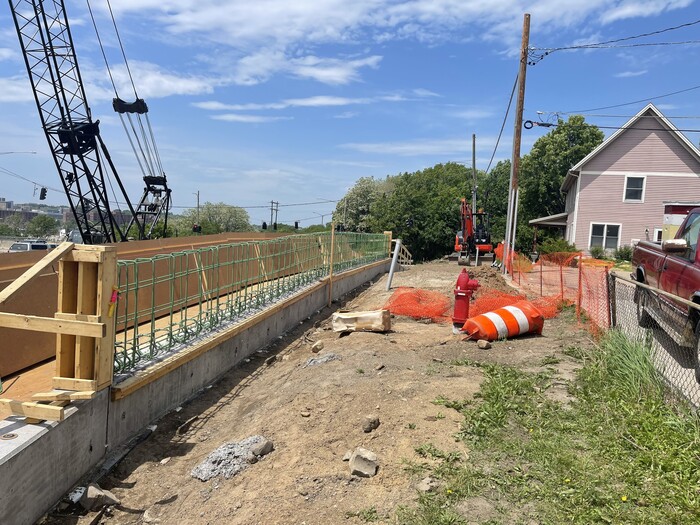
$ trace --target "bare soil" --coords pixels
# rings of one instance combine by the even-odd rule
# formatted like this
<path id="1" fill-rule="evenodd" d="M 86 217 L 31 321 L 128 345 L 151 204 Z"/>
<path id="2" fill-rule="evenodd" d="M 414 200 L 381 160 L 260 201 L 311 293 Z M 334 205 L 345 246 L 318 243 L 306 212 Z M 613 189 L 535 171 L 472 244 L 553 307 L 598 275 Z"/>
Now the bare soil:
<path id="1" fill-rule="evenodd" d="M 568 347 L 591 345 L 587 335 L 568 314 L 546 321 L 542 336 L 529 336 L 494 342 L 491 350 L 478 350 L 476 343 L 453 334 L 451 324 L 436 324 L 400 317 L 393 318 L 391 333 L 352 333 L 344 336 L 331 331 L 330 316 L 336 309 L 365 310 L 381 308 L 393 292 L 386 292 L 386 276 L 305 322 L 177 411 L 161 418 L 155 431 L 132 451 L 99 483 L 120 498 L 122 504 L 101 515 L 93 512 L 83 516 L 49 516 L 43 523 L 57 525 L 99 523 L 118 525 L 145 523 L 230 524 L 318 524 L 363 523 L 357 513 L 374 506 L 379 517 L 376 523 L 393 523 L 394 512 L 398 505 L 413 505 L 419 496 L 415 485 L 421 480 L 405 469 L 406 462 L 419 459 L 414 448 L 428 442 L 443 450 L 470 454 L 464 443 L 454 438 L 463 418 L 456 411 L 431 403 L 437 398 L 469 399 L 478 391 L 483 377 L 478 368 L 450 364 L 464 358 L 508 364 L 532 371 L 553 367 L 560 386 L 547 391 L 559 401 L 567 403 L 566 381 L 572 378 L 578 362 L 561 352 Z M 220 445 L 258 434 L 273 440 L 275 450 L 233 478 L 200 481 L 191 477 L 190 471 Z M 408 286 L 439 291 L 451 297 L 460 267 L 454 262 L 441 261 L 415 266 L 394 275 L 393 287 Z M 344 454 L 360 445 L 378 454 L 380 467 L 376 476 L 367 479 L 351 476 Z M 513 291 L 498 272 L 490 267 L 468 269 L 486 287 Z M 488 501 L 462 503 L 467 520 L 482 521 L 492 506 Z M 378 415 L 381 425 L 369 434 L 362 431 L 362 418 L 367 415 Z M 316 366 L 304 367 L 308 359 L 333 353 L 341 358 Z M 311 352 L 311 345 L 322 340 L 324 348 L 318 355 Z M 558 363 L 548 366 L 546 356 L 555 356 Z"/>

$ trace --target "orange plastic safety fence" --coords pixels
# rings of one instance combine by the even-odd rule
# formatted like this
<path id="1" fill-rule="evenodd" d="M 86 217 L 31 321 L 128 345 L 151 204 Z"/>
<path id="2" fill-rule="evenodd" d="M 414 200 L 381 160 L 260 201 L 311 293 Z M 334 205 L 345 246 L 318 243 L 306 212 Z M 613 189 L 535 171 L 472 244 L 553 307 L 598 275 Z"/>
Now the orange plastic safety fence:
<path id="1" fill-rule="evenodd" d="M 602 331 L 608 328 L 610 315 L 609 308 L 607 274 L 612 263 L 584 257 L 581 252 L 573 253 L 566 252 L 542 255 L 529 271 L 525 271 L 525 267 L 513 264 L 512 278 L 520 286 L 545 298 L 556 298 L 560 301 L 575 305 L 579 321 L 595 335 L 599 335 Z"/>
<path id="2" fill-rule="evenodd" d="M 396 289 L 383 308 L 389 310 L 393 315 L 405 316 L 417 319 L 430 319 L 435 322 L 448 322 L 450 318 L 449 312 L 451 308 L 451 299 L 441 293 L 433 291 L 421 289 L 405 287 L 401 287 Z"/>
<path id="3" fill-rule="evenodd" d="M 509 294 L 495 289 L 481 288 L 477 293 L 476 297 L 470 306 L 469 316 L 472 317 L 504 307 L 514 304 L 522 300 L 527 299 L 526 296 L 519 294 Z M 547 319 L 555 317 L 564 305 L 564 301 L 558 296 L 550 296 L 548 297 L 541 297 L 531 301 L 543 315 Z"/>

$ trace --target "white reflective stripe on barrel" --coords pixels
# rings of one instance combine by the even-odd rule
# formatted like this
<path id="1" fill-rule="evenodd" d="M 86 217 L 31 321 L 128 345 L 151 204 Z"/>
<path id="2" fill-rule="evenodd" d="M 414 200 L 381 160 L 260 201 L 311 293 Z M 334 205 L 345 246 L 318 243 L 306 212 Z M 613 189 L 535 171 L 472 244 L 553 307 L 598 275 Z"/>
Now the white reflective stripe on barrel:
<path id="1" fill-rule="evenodd" d="M 498 333 L 499 338 L 503 338 L 508 337 L 508 330 L 507 326 L 502 318 L 497 314 L 493 312 L 487 312 L 482 315 L 492 321 L 496 328 Z"/>
<path id="2" fill-rule="evenodd" d="M 529 332 L 530 328 L 530 323 L 528 318 L 520 308 L 513 306 L 505 306 L 504 308 L 514 315 L 519 325 L 521 334 Z"/>

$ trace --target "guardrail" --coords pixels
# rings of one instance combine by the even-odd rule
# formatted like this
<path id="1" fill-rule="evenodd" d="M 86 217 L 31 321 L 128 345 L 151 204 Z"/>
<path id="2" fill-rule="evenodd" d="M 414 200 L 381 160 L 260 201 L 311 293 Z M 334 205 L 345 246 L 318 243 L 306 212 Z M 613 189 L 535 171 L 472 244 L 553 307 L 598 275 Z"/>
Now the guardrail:
<path id="1" fill-rule="evenodd" d="M 245 318 L 266 306 L 296 292 L 328 275 L 357 267 L 388 257 L 390 238 L 386 234 L 325 233 L 296 235 L 264 241 L 234 243 L 182 251 L 145 258 L 118 261 L 118 279 L 119 301 L 115 318 L 116 332 L 114 374 L 127 374 L 177 350 L 187 343 L 226 324 Z"/>

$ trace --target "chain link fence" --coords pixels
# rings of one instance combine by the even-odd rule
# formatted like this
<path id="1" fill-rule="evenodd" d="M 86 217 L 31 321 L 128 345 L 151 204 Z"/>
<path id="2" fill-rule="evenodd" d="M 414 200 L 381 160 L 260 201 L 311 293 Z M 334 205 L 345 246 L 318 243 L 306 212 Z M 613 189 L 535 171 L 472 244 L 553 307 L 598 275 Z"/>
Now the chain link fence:
<path id="1" fill-rule="evenodd" d="M 253 314 L 268 306 L 305 288 L 333 272 L 337 273 L 386 258 L 389 254 L 389 237 L 383 234 L 325 233 L 296 235 L 270 240 L 227 244 L 158 255 L 152 257 L 118 261 L 118 277 L 119 299 L 115 317 L 116 331 L 114 372 L 117 376 L 127 374 L 158 358 L 178 350 L 195 338 Z"/>
<path id="2" fill-rule="evenodd" d="M 638 341 L 650 347 L 653 361 L 666 383 L 695 407 L 700 409 L 700 386 L 697 379 L 700 374 L 698 363 L 698 354 L 699 346 L 696 327 L 700 318 L 700 306 L 676 296 L 634 281 L 624 276 L 611 272 L 609 280 L 609 291 L 611 324 L 632 340 Z"/>

